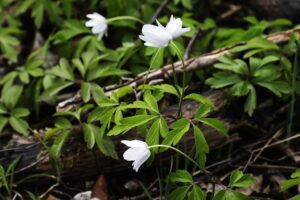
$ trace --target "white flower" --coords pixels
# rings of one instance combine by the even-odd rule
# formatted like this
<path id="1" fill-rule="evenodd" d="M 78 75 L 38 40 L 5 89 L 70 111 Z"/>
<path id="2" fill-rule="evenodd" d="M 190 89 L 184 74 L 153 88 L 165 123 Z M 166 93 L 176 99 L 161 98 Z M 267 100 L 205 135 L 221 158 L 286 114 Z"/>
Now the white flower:
<path id="1" fill-rule="evenodd" d="M 86 17 L 90 19 L 90 20 L 85 23 L 85 26 L 90 27 L 92 27 L 92 33 L 95 34 L 99 34 L 98 38 L 101 39 L 105 33 L 106 36 L 107 34 L 107 30 L 108 26 L 107 23 L 106 18 L 101 15 L 98 13 L 94 12 L 93 14 L 87 14 Z"/>
<path id="2" fill-rule="evenodd" d="M 145 142 L 138 140 L 134 140 L 130 141 L 126 140 L 122 140 L 121 142 L 131 148 L 129 148 L 129 149 L 124 152 L 123 157 L 125 160 L 130 161 L 134 161 L 132 165 L 133 165 L 133 169 L 137 172 L 141 165 L 150 157 L 151 153 L 149 149 L 148 150 L 148 146 Z"/>
<path id="3" fill-rule="evenodd" d="M 142 35 L 139 36 L 140 39 L 145 41 L 145 45 L 147 46 L 154 47 L 164 47 L 168 46 L 169 42 L 170 41 L 172 40 L 172 36 L 171 35 L 164 27 L 151 25 L 149 24 L 147 24 L 142 27 Z"/>
<path id="4" fill-rule="evenodd" d="M 174 18 L 172 14 L 171 17 L 169 21 L 165 27 L 160 24 L 158 20 L 156 20 L 158 26 L 156 26 L 148 24 L 144 25 L 142 29 L 142 35 L 139 36 L 141 40 L 144 40 L 146 46 L 155 47 L 164 47 L 168 46 L 169 42 L 174 39 L 191 30 L 189 29 L 191 28 L 182 28 L 182 20 L 179 18 Z"/>

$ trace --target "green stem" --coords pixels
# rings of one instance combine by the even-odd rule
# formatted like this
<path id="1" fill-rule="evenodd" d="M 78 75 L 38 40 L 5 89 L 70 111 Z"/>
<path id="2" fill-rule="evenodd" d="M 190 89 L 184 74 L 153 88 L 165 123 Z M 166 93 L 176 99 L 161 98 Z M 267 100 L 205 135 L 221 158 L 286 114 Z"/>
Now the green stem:
<path id="1" fill-rule="evenodd" d="M 287 138 L 289 138 L 292 134 L 293 114 L 294 115 L 295 100 L 296 80 L 297 73 L 298 61 L 298 43 L 296 43 L 296 50 L 294 59 L 293 68 L 292 76 L 291 87 L 291 98 L 289 112 L 289 121 L 287 131 Z"/>
<path id="2" fill-rule="evenodd" d="M 130 20 L 138 22 L 142 24 L 145 24 L 145 22 L 137 18 L 130 16 L 117 16 L 119 17 L 115 17 L 107 19 L 106 22 L 109 23 L 120 20 Z"/>
<path id="3" fill-rule="evenodd" d="M 170 43 L 170 44 L 174 49 L 176 51 L 177 57 L 181 60 L 182 64 L 183 71 L 182 86 L 182 90 L 180 94 L 179 102 L 179 106 L 177 114 L 177 118 L 180 118 L 182 114 L 181 110 L 182 108 L 182 104 L 185 92 L 186 82 L 186 69 L 183 57 L 183 55 L 180 50 L 177 46 L 172 40 Z M 172 73 L 175 73 L 175 69 L 174 67 L 174 72 Z"/>
<path id="4" fill-rule="evenodd" d="M 200 166 L 199 164 L 186 154 L 178 149 L 174 147 L 167 145 L 157 144 L 159 145 L 152 145 L 148 147 L 148 149 L 160 147 L 171 149 L 177 152 L 186 158 L 198 167 L 201 171 L 203 170 Z"/>

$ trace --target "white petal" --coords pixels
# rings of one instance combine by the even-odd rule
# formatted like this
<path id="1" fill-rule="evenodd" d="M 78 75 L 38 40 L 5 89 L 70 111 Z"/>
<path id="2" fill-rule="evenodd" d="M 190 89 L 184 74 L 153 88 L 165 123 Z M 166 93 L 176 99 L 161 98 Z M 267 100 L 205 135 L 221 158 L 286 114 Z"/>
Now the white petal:
<path id="1" fill-rule="evenodd" d="M 130 147 L 139 147 L 148 148 L 148 146 L 145 142 L 138 140 L 130 140 L 132 141 L 127 140 L 123 140 L 120 142 Z"/>
<path id="2" fill-rule="evenodd" d="M 136 155 L 137 151 L 141 151 L 136 147 L 132 147 L 130 148 L 124 152 L 123 157 L 124 159 L 128 161 L 132 161 L 136 160 L 137 154 Z"/>
<path id="3" fill-rule="evenodd" d="M 94 12 L 93 14 L 87 14 L 86 17 L 92 19 L 93 19 L 101 21 L 105 21 L 106 20 L 105 17 L 104 17 L 98 13 Z"/>
<path id="4" fill-rule="evenodd" d="M 140 153 L 139 156 L 133 163 L 133 168 L 137 173 L 139 169 L 142 164 L 150 157 L 151 153 L 149 149 L 146 149 L 146 151 L 143 151 L 141 155 Z"/>
<path id="5" fill-rule="evenodd" d="M 85 23 L 85 26 L 90 27 L 92 27 L 100 23 L 96 20 L 93 19 L 88 21 Z"/>
<path id="6" fill-rule="evenodd" d="M 144 40 L 147 42 L 154 44 L 159 47 L 163 47 L 167 46 L 169 42 L 172 38 L 171 34 L 169 33 L 168 32 L 165 28 L 152 25 L 144 25 L 142 29 L 142 32 L 144 36 L 145 36 L 143 40 Z"/>

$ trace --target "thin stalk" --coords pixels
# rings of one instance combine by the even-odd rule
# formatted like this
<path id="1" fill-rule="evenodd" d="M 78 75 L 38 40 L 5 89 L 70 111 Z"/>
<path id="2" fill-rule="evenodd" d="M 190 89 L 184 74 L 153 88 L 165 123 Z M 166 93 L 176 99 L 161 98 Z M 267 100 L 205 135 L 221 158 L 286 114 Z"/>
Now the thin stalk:
<path id="1" fill-rule="evenodd" d="M 171 149 L 177 152 L 183 156 L 194 164 L 202 171 L 203 171 L 203 170 L 198 163 L 185 153 L 178 149 L 174 147 L 167 145 L 157 144 L 159 145 L 152 145 L 148 147 L 148 149 L 160 147 Z"/>
<path id="2" fill-rule="evenodd" d="M 137 18 L 130 16 L 117 16 L 119 17 L 114 17 L 106 20 L 107 23 L 109 23 L 120 20 L 130 20 L 138 22 L 142 24 L 145 24 L 145 22 Z"/>
<path id="3" fill-rule="evenodd" d="M 185 92 L 186 82 L 186 69 L 182 53 L 181 52 L 174 42 L 172 41 L 171 40 L 170 44 L 175 50 L 178 57 L 181 60 L 182 64 L 183 71 L 182 86 L 182 90 L 180 94 L 179 102 L 179 106 L 177 114 L 177 118 L 180 118 L 182 114 L 181 109 L 182 111 L 182 104 Z M 175 72 L 175 67 L 174 70 Z"/>
<path id="4" fill-rule="evenodd" d="M 298 63 L 298 43 L 296 43 L 296 50 L 294 58 L 293 69 L 292 75 L 291 90 L 291 99 L 289 111 L 289 121 L 287 131 L 287 138 L 289 138 L 292 134 L 292 130 L 293 118 L 295 106 L 295 102 L 296 96 L 295 98 L 296 82 L 297 71 Z"/>

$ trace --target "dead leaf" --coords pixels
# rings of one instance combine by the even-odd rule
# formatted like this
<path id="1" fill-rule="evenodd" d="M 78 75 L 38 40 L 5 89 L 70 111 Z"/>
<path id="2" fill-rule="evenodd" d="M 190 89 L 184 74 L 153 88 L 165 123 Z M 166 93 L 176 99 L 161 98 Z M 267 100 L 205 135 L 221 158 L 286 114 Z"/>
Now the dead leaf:
<path id="1" fill-rule="evenodd" d="M 104 175 L 100 175 L 97 181 L 92 189 L 92 193 L 91 197 L 95 197 L 100 199 L 103 200 L 109 200 L 109 195 L 108 193 L 106 181 Z"/>

